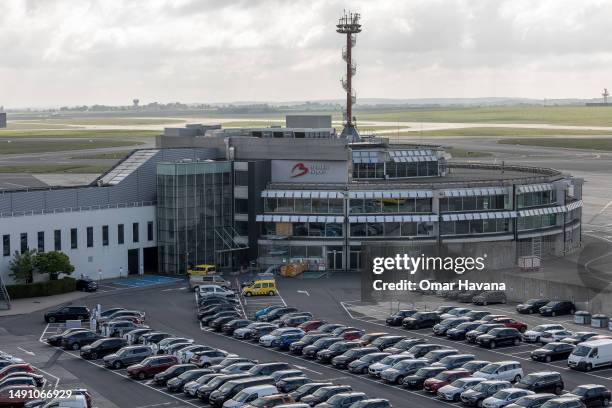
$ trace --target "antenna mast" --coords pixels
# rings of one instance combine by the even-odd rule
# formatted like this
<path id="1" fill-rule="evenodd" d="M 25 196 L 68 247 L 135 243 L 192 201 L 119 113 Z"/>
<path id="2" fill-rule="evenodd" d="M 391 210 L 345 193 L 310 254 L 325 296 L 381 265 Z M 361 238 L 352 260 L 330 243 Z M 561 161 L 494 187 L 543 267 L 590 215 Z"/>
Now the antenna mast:
<path id="1" fill-rule="evenodd" d="M 351 141 L 359 140 L 359 135 L 355 126 L 355 118 L 352 113 L 352 109 L 353 105 L 356 101 L 356 95 L 352 87 L 352 79 L 356 72 L 356 66 L 352 60 L 352 49 L 356 43 L 356 34 L 361 32 L 360 14 L 351 12 L 346 10 L 338 22 L 336 32 L 346 35 L 346 45 L 342 52 L 342 56 L 346 64 L 346 73 L 345 77 L 341 79 L 342 86 L 346 93 L 346 107 L 344 128 L 342 132 L 341 136 L 345 137 Z"/>

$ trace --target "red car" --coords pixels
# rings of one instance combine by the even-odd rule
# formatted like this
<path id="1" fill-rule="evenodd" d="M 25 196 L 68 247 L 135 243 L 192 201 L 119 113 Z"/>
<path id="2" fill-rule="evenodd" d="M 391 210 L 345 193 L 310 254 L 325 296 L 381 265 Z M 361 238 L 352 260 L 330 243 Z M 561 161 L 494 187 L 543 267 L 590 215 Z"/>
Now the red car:
<path id="1" fill-rule="evenodd" d="M 350 341 L 357 340 L 361 338 L 364 335 L 365 331 L 361 330 L 351 330 L 353 331 L 348 331 L 343 333 L 342 336 L 345 340 Z"/>
<path id="2" fill-rule="evenodd" d="M 318 329 L 321 326 L 326 323 L 325 321 L 321 320 L 309 320 L 297 326 L 305 332 L 307 332 Z"/>
<path id="3" fill-rule="evenodd" d="M 502 317 L 494 319 L 490 322 L 495 323 L 499 323 L 509 328 L 514 328 L 518 330 L 522 333 L 526 331 L 528 326 L 527 324 L 521 321 L 519 321 L 515 319 L 507 317 Z"/>
<path id="4" fill-rule="evenodd" d="M 149 357 L 137 364 L 132 365 L 127 368 L 127 373 L 130 378 L 144 379 L 152 377 L 156 374 L 164 371 L 174 365 L 179 364 L 178 358 L 174 356 L 169 356 L 161 355 L 159 356 L 155 356 Z"/>
<path id="5" fill-rule="evenodd" d="M 437 391 L 442 387 L 451 383 L 460 378 L 472 376 L 470 372 L 464 369 L 457 369 L 455 370 L 450 370 L 444 371 L 440 373 L 434 377 L 425 380 L 423 387 L 425 391 L 430 393 L 437 394 Z"/>
<path id="6" fill-rule="evenodd" d="M 4 379 L 5 376 L 12 373 L 21 372 L 33 373 L 34 369 L 27 363 L 20 363 L 18 364 L 13 364 L 5 367 L 1 370 L 0 371 L 0 380 Z"/>

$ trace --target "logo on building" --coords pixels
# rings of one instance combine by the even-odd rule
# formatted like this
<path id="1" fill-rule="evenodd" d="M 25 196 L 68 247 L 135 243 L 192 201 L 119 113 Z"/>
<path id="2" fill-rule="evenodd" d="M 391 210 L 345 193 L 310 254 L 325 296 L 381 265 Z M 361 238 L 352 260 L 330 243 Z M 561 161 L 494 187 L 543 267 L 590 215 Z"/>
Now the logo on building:
<path id="1" fill-rule="evenodd" d="M 303 176 L 309 173 L 309 168 L 303 163 L 301 162 L 294 165 L 291 171 L 292 175 L 291 178 L 299 177 Z"/>
<path id="2" fill-rule="evenodd" d="M 291 174 L 291 178 L 301 177 L 307 175 L 318 176 L 327 174 L 330 168 L 328 164 L 320 163 L 314 163 L 308 166 L 302 162 L 299 162 L 292 167 Z"/>

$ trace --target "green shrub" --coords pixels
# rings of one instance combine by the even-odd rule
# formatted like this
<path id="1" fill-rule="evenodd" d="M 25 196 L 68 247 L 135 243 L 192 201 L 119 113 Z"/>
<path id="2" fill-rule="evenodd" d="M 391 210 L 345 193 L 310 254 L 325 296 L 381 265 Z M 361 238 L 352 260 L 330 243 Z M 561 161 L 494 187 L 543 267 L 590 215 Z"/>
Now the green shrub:
<path id="1" fill-rule="evenodd" d="M 65 277 L 58 280 L 28 284 L 7 285 L 6 287 L 11 299 L 13 299 L 48 296 L 71 292 L 76 290 L 76 282 L 75 278 Z"/>

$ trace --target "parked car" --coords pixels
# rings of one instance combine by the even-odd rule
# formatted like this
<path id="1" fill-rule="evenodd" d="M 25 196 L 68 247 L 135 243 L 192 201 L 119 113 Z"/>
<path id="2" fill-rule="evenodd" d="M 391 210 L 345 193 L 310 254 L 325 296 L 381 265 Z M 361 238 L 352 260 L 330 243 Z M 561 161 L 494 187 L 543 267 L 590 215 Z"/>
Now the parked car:
<path id="1" fill-rule="evenodd" d="M 432 344 L 427 343 L 423 344 L 418 344 L 414 346 L 405 352 L 401 353 L 409 356 L 413 358 L 419 358 L 434 350 L 442 349 L 446 349 L 446 347 L 438 344 Z"/>
<path id="2" fill-rule="evenodd" d="M 138 344 L 141 337 L 146 334 L 153 332 L 153 330 L 149 328 L 138 328 L 130 331 L 124 334 L 123 337 L 126 340 L 127 344 L 131 345 Z"/>
<path id="3" fill-rule="evenodd" d="M 90 312 L 88 308 L 84 306 L 66 306 L 49 312 L 45 313 L 44 317 L 45 323 L 65 322 L 68 320 L 89 320 L 91 316 Z"/>
<path id="4" fill-rule="evenodd" d="M 298 327 L 302 324 L 312 319 L 312 315 L 301 315 L 297 316 L 283 317 L 280 321 L 279 326 L 284 327 Z"/>
<path id="5" fill-rule="evenodd" d="M 207 367 L 214 372 L 219 372 L 226 368 L 239 363 L 247 363 L 258 364 L 260 361 L 242 357 L 236 357 L 232 354 L 224 359 L 220 363 Z"/>
<path id="6" fill-rule="evenodd" d="M 193 343 L 195 340 L 182 337 L 169 337 L 160 341 L 160 342 L 151 346 L 155 350 L 157 354 L 166 354 L 169 347 L 174 344 L 183 343 Z"/>
<path id="7" fill-rule="evenodd" d="M 352 392 L 340 393 L 335 395 L 331 397 L 323 403 L 317 405 L 317 407 L 322 408 L 348 408 L 355 403 L 359 401 L 365 400 L 367 397 L 365 393 L 361 392 L 357 392 L 351 391 Z"/>
<path id="8" fill-rule="evenodd" d="M 123 339 L 115 338 L 104 338 L 95 341 L 89 345 L 81 346 L 80 355 L 85 359 L 90 359 L 94 360 L 116 352 L 127 345 L 127 341 Z"/>
<path id="9" fill-rule="evenodd" d="M 362 346 L 366 346 L 370 345 L 373 341 L 381 337 L 389 335 L 388 333 L 384 332 L 370 332 L 362 335 L 359 339 L 359 341 Z"/>
<path id="10" fill-rule="evenodd" d="M 520 398 L 511 404 L 507 405 L 506 408 L 539 408 L 546 402 L 552 399 L 558 397 L 554 394 L 542 393 L 540 394 L 528 395 Z"/>
<path id="11" fill-rule="evenodd" d="M 226 322 L 233 319 L 240 318 L 241 316 L 239 312 L 235 310 L 225 310 L 219 312 L 212 315 L 205 316 L 200 319 L 203 326 L 208 326 L 214 321 L 221 318 L 230 317 Z"/>
<path id="12" fill-rule="evenodd" d="M 132 365 L 140 362 L 154 354 L 153 350 L 148 346 L 139 345 L 135 346 L 128 346 L 122 348 L 115 353 L 110 354 L 103 357 L 103 362 L 106 367 L 111 367 L 115 369 L 118 369 Z"/>
<path id="13" fill-rule="evenodd" d="M 476 305 L 481 305 L 485 306 L 490 304 L 499 303 L 505 304 L 507 300 L 505 292 L 501 291 L 491 291 L 489 292 L 484 292 L 474 297 L 472 302 Z"/>
<path id="14" fill-rule="evenodd" d="M 384 349 L 393 346 L 405 338 L 404 336 L 394 335 L 384 335 L 386 336 L 381 336 L 377 338 L 370 343 L 370 346 L 375 347 L 382 351 Z"/>
<path id="15" fill-rule="evenodd" d="M 404 318 L 412 316 L 418 312 L 416 309 L 407 309 L 403 310 L 399 310 L 399 311 L 392 314 L 388 317 L 386 319 L 386 324 L 390 326 L 397 326 L 401 325 Z"/>
<path id="16" fill-rule="evenodd" d="M 178 364 L 178 359 L 174 356 L 152 356 L 146 358 L 139 363 L 132 365 L 127 368 L 127 375 L 131 378 L 136 378 L 140 380 L 152 377 L 157 374 L 166 370 L 174 365 Z"/>
<path id="17" fill-rule="evenodd" d="M 570 301 L 559 300 L 557 301 L 552 301 L 541 307 L 539 310 L 540 315 L 545 316 L 557 316 L 561 315 L 574 314 L 576 309 L 574 303 Z"/>
<path id="18" fill-rule="evenodd" d="M 540 337 L 540 342 L 544 344 L 560 341 L 573 335 L 571 331 L 563 329 L 559 329 L 555 330 L 548 330 L 543 332 Z"/>
<path id="19" fill-rule="evenodd" d="M 34 372 L 17 371 L 5 375 L 3 378 L 2 382 L 3 382 L 11 378 L 20 377 L 27 377 L 32 379 L 37 387 L 42 387 L 45 383 L 46 381 L 43 375 L 38 374 Z"/>
<path id="20" fill-rule="evenodd" d="M 5 367 L 0 370 L 0 381 L 14 373 L 33 373 L 34 371 L 33 367 L 27 363 L 21 363 L 17 364 L 13 364 Z"/>
<path id="21" fill-rule="evenodd" d="M 385 369 L 380 373 L 380 377 L 384 382 L 389 383 L 402 384 L 405 377 L 412 374 L 416 373 L 419 369 L 424 367 L 428 365 L 427 361 L 420 359 L 407 359 L 398 362 L 389 368 Z"/>
<path id="22" fill-rule="evenodd" d="M 293 402 L 293 399 L 290 399 L 278 393 L 276 386 L 268 384 L 244 388 L 223 404 L 223 408 L 254 407 L 272 407 L 287 402 Z"/>
<path id="23" fill-rule="evenodd" d="M 224 385 L 226 383 L 233 380 L 252 377 L 249 373 L 240 373 L 242 374 L 220 375 L 213 378 L 208 382 L 198 388 L 196 392 L 196 396 L 205 403 L 209 402 L 209 398 L 212 392 Z"/>
<path id="24" fill-rule="evenodd" d="M 443 320 L 437 324 L 433 328 L 433 334 L 439 336 L 444 336 L 448 330 L 458 326 L 459 325 L 466 322 L 471 322 L 467 317 L 455 317 L 453 318 L 448 318 Z"/>
<path id="25" fill-rule="evenodd" d="M 532 391 L 516 388 L 507 388 L 496 392 L 496 393 L 491 396 L 483 400 L 482 405 L 483 408 L 502 408 L 512 403 L 525 396 L 530 395 L 535 395 Z"/>
<path id="26" fill-rule="evenodd" d="M 391 355 L 390 353 L 383 352 L 374 353 L 368 354 L 348 364 L 347 368 L 349 372 L 359 374 L 364 374 L 368 373 L 368 370 L 371 365 L 376 363 Z"/>
<path id="27" fill-rule="evenodd" d="M 175 364 L 161 372 L 154 375 L 154 382 L 158 385 L 166 385 L 168 381 L 190 370 L 199 368 L 193 364 Z"/>
<path id="28" fill-rule="evenodd" d="M 440 318 L 443 320 L 454 318 L 462 317 L 466 315 L 472 311 L 471 309 L 460 307 L 455 307 L 447 312 L 440 315 Z"/>
<path id="29" fill-rule="evenodd" d="M 145 345 L 151 345 L 159 343 L 162 340 L 166 338 L 173 337 L 171 334 L 162 332 L 151 332 L 141 336 L 139 340 L 139 343 Z"/>
<path id="30" fill-rule="evenodd" d="M 416 330 L 424 328 L 432 327 L 441 321 L 440 314 L 433 312 L 419 312 L 409 317 L 405 318 L 402 322 L 402 328 L 410 330 Z"/>
<path id="31" fill-rule="evenodd" d="M 309 320 L 302 323 L 297 327 L 303 330 L 303 331 L 307 333 L 311 331 L 316 330 L 327 322 L 323 321 L 325 320 Z"/>
<path id="32" fill-rule="evenodd" d="M 101 331 L 104 336 L 111 337 L 122 337 L 126 333 L 135 329 L 142 328 L 148 328 L 147 326 L 141 325 L 128 320 L 120 320 L 116 321 L 110 321 L 104 324 Z"/>
<path id="33" fill-rule="evenodd" d="M 462 365 L 460 368 L 464 369 L 472 373 L 479 371 L 483 368 L 491 363 L 490 361 L 480 360 L 472 360 Z"/>
<path id="34" fill-rule="evenodd" d="M 530 354 L 531 359 L 535 361 L 541 361 L 549 363 L 554 360 L 564 360 L 568 358 L 571 353 L 572 353 L 576 346 L 567 343 L 559 342 L 551 342 L 537 349 L 533 350 Z"/>
<path id="35" fill-rule="evenodd" d="M 404 380 L 402 384 L 404 388 L 411 389 L 422 389 L 425 381 L 430 378 L 432 378 L 447 370 L 443 367 L 424 367 L 420 369 L 414 374 L 407 376 Z"/>
<path id="36" fill-rule="evenodd" d="M 54 346 L 61 346 L 62 341 L 64 336 L 68 336 L 68 335 L 76 332 L 85 331 L 90 331 L 91 333 L 91 330 L 85 329 L 80 327 L 78 328 L 71 328 L 67 329 L 64 331 L 62 333 L 50 336 L 45 340 L 49 345 Z"/>
<path id="37" fill-rule="evenodd" d="M 352 348 L 343 353 L 332 358 L 331 363 L 334 367 L 341 369 L 347 368 L 350 363 L 368 354 L 376 353 L 380 352 L 378 348 L 369 346 L 371 347 L 362 347 Z"/>
<path id="38" fill-rule="evenodd" d="M 26 376 L 11 376 L 0 380 L 0 390 L 6 387 L 23 386 L 28 386 L 39 387 L 39 386 L 34 378 Z"/>
<path id="39" fill-rule="evenodd" d="M 317 389 L 329 386 L 333 386 L 334 384 L 330 382 L 311 382 L 299 387 L 299 388 L 289 394 L 295 401 L 300 401 L 302 397 L 313 394 Z"/>
<path id="40" fill-rule="evenodd" d="M 474 297 L 482 293 L 484 291 L 478 290 L 471 290 L 473 291 L 469 291 L 463 292 L 458 294 L 457 299 L 458 302 L 463 303 L 472 303 Z"/>
<path id="41" fill-rule="evenodd" d="M 433 394 L 437 394 L 438 390 L 444 386 L 450 384 L 459 378 L 468 377 L 472 374 L 467 371 L 460 369 L 455 370 L 447 370 L 440 373 L 435 376 L 424 381 L 423 386 L 423 390 Z"/>
<path id="42" fill-rule="evenodd" d="M 333 344 L 337 342 L 344 341 L 343 337 L 326 337 L 319 339 L 312 344 L 307 346 L 303 348 L 302 353 L 303 356 L 310 359 L 314 359 L 319 351 L 323 350 L 329 347 Z"/>
<path id="43" fill-rule="evenodd" d="M 76 290 L 86 292 L 93 292 L 97 291 L 98 287 L 98 284 L 92 279 L 87 277 L 83 277 L 76 280 L 75 285 Z"/>
<path id="44" fill-rule="evenodd" d="M 512 328 L 516 329 L 522 333 L 523 333 L 527 330 L 528 326 L 526 323 L 509 317 L 499 317 L 492 320 L 491 319 L 491 323 L 496 323 L 503 324 L 505 327 Z"/>
<path id="45" fill-rule="evenodd" d="M 462 405 L 480 407 L 485 399 L 497 393 L 498 391 L 511 388 L 512 384 L 508 381 L 500 380 L 487 380 L 477 384 L 476 386 L 461 393 L 460 397 Z"/>
<path id="46" fill-rule="evenodd" d="M 199 345 L 195 345 L 192 343 L 188 346 L 183 348 L 174 354 L 178 357 L 180 363 L 188 363 L 195 354 L 199 352 L 206 351 L 212 351 L 217 350 L 210 346 Z"/>
<path id="47" fill-rule="evenodd" d="M 460 399 L 461 393 L 471 388 L 484 381 L 484 378 L 464 377 L 456 380 L 451 383 L 440 388 L 437 392 L 437 397 L 444 401 L 458 402 Z"/>
<path id="48" fill-rule="evenodd" d="M 333 385 L 319 388 L 314 393 L 305 396 L 300 399 L 300 402 L 306 403 L 311 406 L 315 406 L 318 404 L 326 401 L 334 395 L 353 391 L 351 387 L 347 385 Z"/>
<path id="49" fill-rule="evenodd" d="M 461 368 L 465 364 L 475 359 L 475 356 L 472 354 L 460 354 L 454 353 L 456 354 L 447 355 L 441 358 L 437 361 L 433 362 L 432 366 L 442 366 L 450 370 L 451 369 Z"/>
<path id="50" fill-rule="evenodd" d="M 317 352 L 316 357 L 319 362 L 325 364 L 330 363 L 333 358 L 342 354 L 349 350 L 354 348 L 358 348 L 361 346 L 359 342 L 349 341 L 342 341 L 334 343 L 327 348 Z"/>
<path id="51" fill-rule="evenodd" d="M 510 381 L 515 383 L 521 380 L 523 376 L 523 371 L 520 363 L 515 361 L 498 361 L 500 362 L 495 362 L 488 365 L 473 374 L 474 377 L 481 377 L 490 380 L 499 380 Z"/>
<path id="52" fill-rule="evenodd" d="M 216 349 L 212 350 L 208 350 L 197 352 L 194 355 L 189 361 L 191 363 L 201 368 L 207 368 L 213 365 L 217 364 L 221 362 L 230 355 L 227 351 Z"/>
<path id="53" fill-rule="evenodd" d="M 29 385 L 18 385 L 14 386 L 8 386 L 0 390 L 0 406 L 12 407 L 23 406 L 25 402 L 32 399 L 33 395 L 39 391 L 35 386 Z"/>
<path id="54" fill-rule="evenodd" d="M 137 318 L 139 323 L 144 323 L 145 319 L 145 313 L 141 311 L 133 310 L 127 310 L 119 310 L 113 313 L 103 317 L 101 316 L 98 320 L 99 325 L 114 320 L 121 320 L 119 319 L 127 320 L 127 318 Z"/>
<path id="55" fill-rule="evenodd" d="M 318 333 L 326 333 L 330 334 L 331 333 L 335 330 L 340 327 L 345 327 L 347 326 L 341 324 L 335 323 L 326 323 L 317 328 L 316 331 Z"/>
<path id="56" fill-rule="evenodd" d="M 415 358 L 408 355 L 401 354 L 397 355 L 390 355 L 384 358 L 378 362 L 370 365 L 368 369 L 368 374 L 373 377 L 380 377 L 381 373 L 385 370 L 393 366 L 403 360 L 412 360 Z"/>
<path id="57" fill-rule="evenodd" d="M 540 308 L 546 305 L 551 300 L 543 298 L 537 299 L 530 299 L 523 303 L 517 305 L 515 310 L 519 313 L 524 314 L 530 314 L 539 313 Z"/>
<path id="58" fill-rule="evenodd" d="M 393 408 L 388 400 L 380 398 L 370 398 L 372 399 L 367 399 L 359 401 L 351 405 L 350 408 Z M 297 406 L 293 408 L 298 408 Z"/>
<path id="59" fill-rule="evenodd" d="M 266 335 L 260 337 L 258 342 L 260 346 L 269 347 L 273 347 L 275 342 L 278 341 L 281 336 L 287 334 L 300 334 L 304 335 L 305 334 L 301 329 L 290 327 L 286 328 L 278 328 Z"/>
<path id="60" fill-rule="evenodd" d="M 522 341 L 522 336 L 520 332 L 516 329 L 512 328 L 496 328 L 485 334 L 481 335 L 476 338 L 476 342 L 479 346 L 493 349 L 499 346 L 508 345 L 519 345 Z"/>
<path id="61" fill-rule="evenodd" d="M 291 307 L 280 307 L 282 308 L 275 309 L 269 312 L 266 315 L 258 317 L 260 321 L 262 321 L 266 322 L 270 322 L 283 316 L 289 313 L 297 312 L 298 310 L 297 308 Z"/>
<path id="62" fill-rule="evenodd" d="M 290 377 L 284 378 L 280 380 L 276 383 L 276 386 L 280 392 L 284 393 L 288 393 L 296 390 L 300 387 L 304 385 L 312 382 L 312 380 L 306 377 L 302 376 L 298 376 L 294 377 Z"/>
<path id="63" fill-rule="evenodd" d="M 563 395 L 565 396 L 575 396 L 588 407 L 598 406 L 602 406 L 604 407 L 608 406 L 611 400 L 611 393 L 609 389 L 602 385 L 590 384 L 581 385 L 573 389 L 570 394 Z"/>
<path id="64" fill-rule="evenodd" d="M 290 369 L 292 367 L 288 363 L 282 362 L 271 362 L 267 363 L 261 363 L 254 366 L 250 369 L 248 373 L 253 376 L 267 376 L 277 371 Z"/>
<path id="65" fill-rule="evenodd" d="M 63 337 L 61 345 L 63 349 L 68 350 L 68 349 L 75 350 L 79 350 L 83 346 L 90 344 L 94 342 L 102 337 L 90 331 L 77 331 Z"/>
<path id="66" fill-rule="evenodd" d="M 247 340 L 252 338 L 253 334 L 255 333 L 258 328 L 267 328 L 274 329 L 278 326 L 268 323 L 260 322 L 254 322 L 243 328 L 239 328 L 234 331 L 233 336 L 234 338 Z"/>
<path id="67" fill-rule="evenodd" d="M 428 341 L 423 338 L 406 338 L 394 344 L 393 346 L 383 349 L 383 351 L 393 354 L 397 354 L 408 350 L 414 346 L 418 344 L 424 344 Z"/>
<path id="68" fill-rule="evenodd" d="M 299 333 L 290 333 L 282 335 L 274 342 L 274 347 L 275 347 L 281 350 L 288 350 L 293 343 L 300 340 L 304 335 L 303 331 Z"/>
<path id="69" fill-rule="evenodd" d="M 538 393 L 553 393 L 559 395 L 561 394 L 564 388 L 564 382 L 560 373 L 552 371 L 545 371 L 541 372 L 533 372 L 528 374 L 515 384 L 516 388 L 526 389 Z"/>
<path id="70" fill-rule="evenodd" d="M 581 400 L 573 396 L 563 396 L 561 397 L 557 397 L 549 400 L 540 406 L 542 408 L 585 408 L 586 406 Z"/>
<path id="71" fill-rule="evenodd" d="M 561 330 L 566 329 L 562 325 L 558 324 L 543 324 L 533 327 L 532 329 L 528 330 L 523 333 L 523 341 L 528 342 L 533 342 L 538 343 L 540 342 L 542 333 L 548 330 Z"/>
<path id="72" fill-rule="evenodd" d="M 249 337 L 249 339 L 255 342 L 259 342 L 260 338 L 271 333 L 275 330 L 278 329 L 278 325 L 272 324 L 274 325 L 264 326 L 260 326 L 254 329 L 251 333 Z"/>
<path id="73" fill-rule="evenodd" d="M 205 297 L 213 295 L 223 297 L 232 297 L 236 295 L 233 291 L 216 284 L 198 284 L 198 293 L 197 291 L 199 297 Z"/>
<path id="74" fill-rule="evenodd" d="M 203 376 L 211 373 L 211 369 L 190 369 L 175 377 L 167 380 L 166 387 L 169 392 L 180 392 L 187 383 L 194 381 Z"/>
<path id="75" fill-rule="evenodd" d="M 593 337 L 598 335 L 598 333 L 592 332 L 574 332 L 571 336 L 563 338 L 560 342 L 574 345 L 578 345 L 580 343 L 587 341 Z"/>
<path id="76" fill-rule="evenodd" d="M 188 396 L 193 397 L 197 397 L 197 392 L 200 387 L 204 386 L 213 379 L 225 375 L 218 373 L 212 373 L 210 374 L 205 374 L 192 381 L 187 382 L 183 387 L 183 393 Z M 187 373 L 182 374 L 187 376 Z M 208 370 L 207 368 L 202 370 Z M 194 369 L 189 371 L 195 371 Z M 170 381 L 177 380 L 174 379 Z"/>
<path id="77" fill-rule="evenodd" d="M 223 278 L 221 275 L 211 274 L 213 275 L 201 275 L 194 277 L 189 280 L 189 285 L 191 289 L 195 292 L 199 292 L 199 285 L 212 285 L 219 286 L 225 289 L 231 289 L 231 283 Z"/>
<path id="78" fill-rule="evenodd" d="M 422 359 L 426 360 L 430 364 L 435 363 L 444 358 L 448 356 L 458 355 L 459 354 L 458 350 L 454 349 L 446 348 L 441 349 L 433 350 L 423 356 Z"/>
<path id="79" fill-rule="evenodd" d="M 284 306 L 278 305 L 271 305 L 256 311 L 255 316 L 256 319 L 259 319 L 259 317 L 267 315 L 267 314 L 273 310 L 282 308 Z"/>
<path id="80" fill-rule="evenodd" d="M 313 333 L 308 333 L 304 335 L 301 339 L 292 343 L 289 348 L 290 352 L 293 354 L 301 355 L 304 348 L 305 347 L 312 344 L 316 341 L 322 338 L 329 337 L 329 335 L 325 333 L 321 333 L 311 332 Z"/>
<path id="81" fill-rule="evenodd" d="M 469 321 L 470 322 L 465 322 L 461 323 L 455 327 L 451 328 L 446 331 L 446 337 L 452 340 L 464 340 L 468 332 L 477 329 L 482 323 Z"/>

